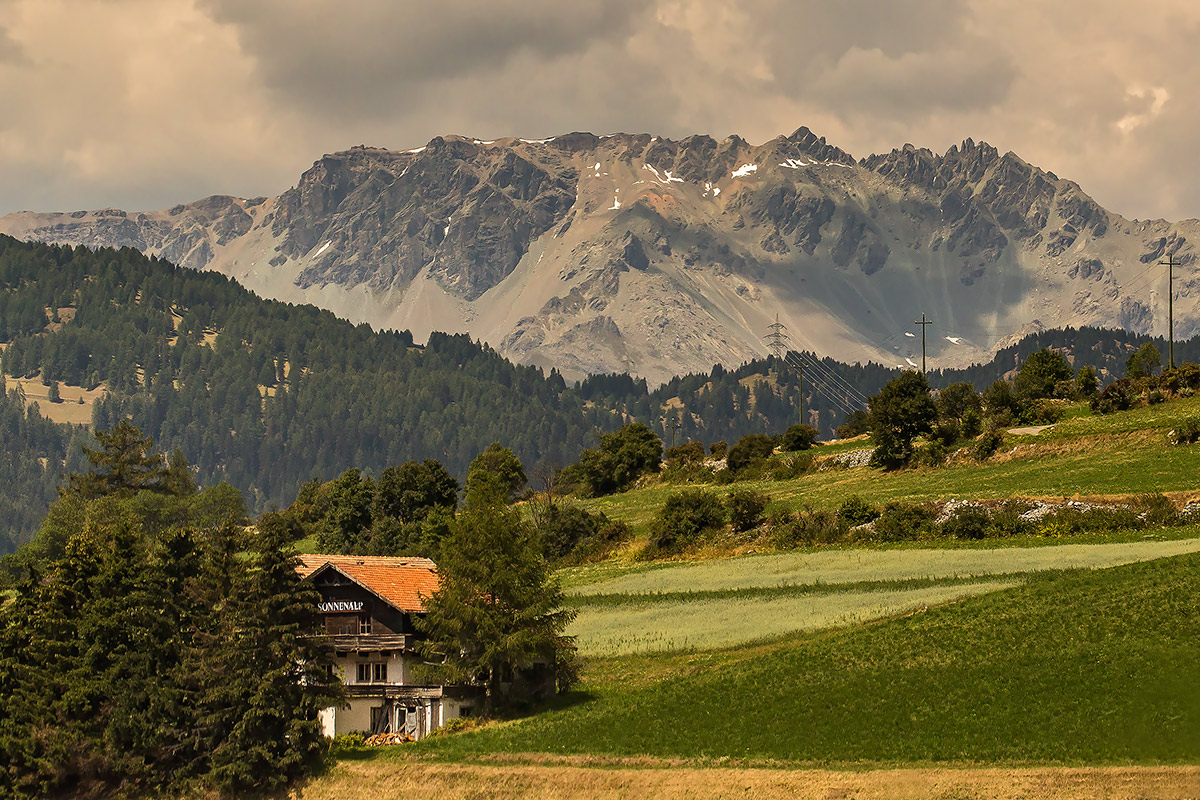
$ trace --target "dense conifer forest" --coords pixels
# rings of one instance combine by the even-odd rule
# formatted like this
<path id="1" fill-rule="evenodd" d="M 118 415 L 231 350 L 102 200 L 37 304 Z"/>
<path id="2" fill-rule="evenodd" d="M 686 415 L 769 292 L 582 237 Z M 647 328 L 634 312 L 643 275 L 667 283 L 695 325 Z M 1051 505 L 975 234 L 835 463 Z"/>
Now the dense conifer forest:
<path id="1" fill-rule="evenodd" d="M 0 344 L 4 345 L 2 373 L 12 377 L 107 391 L 94 407 L 93 425 L 106 430 L 128 417 L 163 449 L 188 452 L 202 486 L 227 481 L 243 492 L 252 511 L 290 504 L 305 480 L 329 480 L 354 466 L 377 478 L 386 467 L 432 457 L 461 480 L 470 461 L 494 441 L 512 449 L 533 474 L 572 463 L 603 434 L 633 420 L 644 422 L 668 444 L 691 440 L 732 442 L 749 433 L 780 433 L 798 420 L 801 383 L 796 363 L 804 363 L 804 416 L 826 436 L 901 370 L 874 364 L 844 364 L 810 353 L 790 353 L 785 360 L 769 357 L 730 370 L 716 365 L 710 373 L 680 376 L 655 389 L 628 375 L 596 375 L 570 386 L 557 373 L 512 363 L 464 335 L 433 334 L 426 345 L 416 345 L 408 332 L 377 332 L 313 307 L 263 300 L 222 275 L 182 268 L 135 251 L 48 246 L 0 236 Z M 0 497 L 0 554 L 30 538 L 54 494 L 57 478 L 79 464 L 79 445 L 89 433 L 48 422 L 10 383 L 0 405 L 0 480 L 13 489 Z M 1164 342 L 1125 332 L 1084 328 L 1037 333 L 999 352 L 991 364 L 928 373 L 933 388 L 964 380 L 982 389 L 1041 347 L 1061 348 L 1108 379 L 1123 374 L 1125 358 L 1145 341 Z M 1176 360 L 1200 358 L 1200 340 L 1176 344 Z"/>
<path id="2" fill-rule="evenodd" d="M 408 332 L 374 332 L 367 326 L 350 324 L 316 308 L 263 300 L 221 275 L 180 268 L 130 249 L 97 251 L 23 243 L 0 236 L 0 342 L 6 342 L 2 368 L 7 375 L 109 390 L 94 410 L 94 425 L 107 429 L 128 416 L 166 451 L 180 448 L 193 456 L 203 486 L 226 480 L 244 491 L 252 509 L 290 502 L 302 482 L 314 476 L 331 477 L 354 465 L 377 474 L 386 466 L 432 456 L 460 475 L 474 456 L 495 440 L 508 443 L 526 463 L 572 460 L 597 432 L 621 424 L 611 411 L 587 402 L 555 373 L 511 363 L 465 336 L 434 334 L 426 346 L 415 346 Z M 62 433 L 46 450 L 60 454 L 67 447 Z M 31 441 L 27 450 L 42 456 L 42 446 Z M 21 525 L 21 539 L 32 531 Z"/>

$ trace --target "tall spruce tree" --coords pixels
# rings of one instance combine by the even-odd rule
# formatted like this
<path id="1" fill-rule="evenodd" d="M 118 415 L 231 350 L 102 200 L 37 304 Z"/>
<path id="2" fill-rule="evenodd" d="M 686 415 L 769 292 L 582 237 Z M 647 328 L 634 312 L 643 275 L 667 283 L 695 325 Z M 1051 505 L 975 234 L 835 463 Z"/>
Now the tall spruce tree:
<path id="1" fill-rule="evenodd" d="M 271 512 L 259 519 L 248 567 L 222 613 L 225 634 L 216 660 L 225 668 L 211 675 L 226 683 L 219 693 L 223 701 L 208 708 L 222 717 L 228 733 L 211 752 L 211 782 L 222 791 L 234 794 L 275 791 L 317 766 L 326 748 L 317 713 L 341 697 L 326 667 L 331 661 L 315 635 L 318 627 L 317 594 L 311 586 L 303 582 L 296 571 L 297 560 L 290 546 L 296 537 L 285 516 Z"/>
<path id="2" fill-rule="evenodd" d="M 62 498 L 80 504 L 79 527 L 68 537 L 56 559 L 30 562 L 14 599 L 0 608 L 0 795 L 20 798 L 125 796 L 154 797 L 214 789 L 241 796 L 273 792 L 313 768 L 324 750 L 317 711 L 339 697 L 319 649 L 315 591 L 300 580 L 288 545 L 296 534 L 270 515 L 261 523 L 258 536 L 247 542 L 232 516 L 195 514 L 194 495 L 129 490 L 125 484 L 101 481 L 87 485 L 110 491 L 88 500 L 69 493 Z M 165 465 L 161 455 L 146 450 L 137 459 Z M 176 458 L 176 483 L 183 481 L 184 462 Z M 134 428 L 127 441 L 144 441 Z"/>
<path id="3" fill-rule="evenodd" d="M 573 663 L 575 650 L 572 639 L 562 634 L 576 613 L 563 607 L 563 594 L 541 554 L 536 536 L 519 512 L 509 507 L 502 488 L 487 501 L 477 495 L 452 524 L 449 537 L 442 543 L 438 590 L 426 601 L 427 615 L 415 621 L 425 637 L 417 647 L 430 663 L 431 677 L 444 683 L 481 685 L 486 690 L 485 713 L 509 709 L 541 699 L 557 685 L 559 691 L 567 687 L 561 677 L 570 673 L 563 666 Z"/>

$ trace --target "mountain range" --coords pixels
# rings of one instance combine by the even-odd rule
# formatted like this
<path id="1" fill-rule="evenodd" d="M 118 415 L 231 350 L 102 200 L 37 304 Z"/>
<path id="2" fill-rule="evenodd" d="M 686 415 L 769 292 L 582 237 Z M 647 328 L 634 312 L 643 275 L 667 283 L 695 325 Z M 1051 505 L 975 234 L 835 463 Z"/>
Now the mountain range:
<path id="1" fill-rule="evenodd" d="M 314 304 L 381 329 L 408 329 L 421 341 L 433 331 L 467 332 L 514 361 L 556 369 L 569 379 L 605 372 L 629 372 L 657 383 L 719 363 L 732 366 L 763 355 L 768 324 L 783 322 L 793 347 L 848 362 L 874 360 L 890 367 L 911 364 L 922 355 L 917 317 L 933 319 L 927 345 L 931 366 L 965 367 L 1042 328 L 1093 325 L 1166 333 L 1166 257 L 1182 267 L 1175 282 L 1175 333 L 1180 339 L 1200 332 L 1194 246 L 1200 221 L 1129 220 L 1106 210 L 1070 181 L 971 139 L 940 154 L 910 145 L 859 160 L 802 127 L 760 145 L 699 135 L 676 141 L 649 135 L 573 133 L 542 140 L 437 137 L 422 147 L 398 151 L 362 146 L 320 158 L 292 188 L 275 197 L 241 198 L 216 196 L 158 211 L 21 212 L 0 218 L 0 231 L 22 239 L 94 247 L 131 247 L 190 268 L 220 271 L 265 297 Z"/>

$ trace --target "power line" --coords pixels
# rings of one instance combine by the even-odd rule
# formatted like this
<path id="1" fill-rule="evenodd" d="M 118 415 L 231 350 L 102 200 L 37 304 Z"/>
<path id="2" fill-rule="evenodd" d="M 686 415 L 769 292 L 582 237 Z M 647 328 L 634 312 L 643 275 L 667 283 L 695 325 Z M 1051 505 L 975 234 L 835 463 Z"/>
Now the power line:
<path id="1" fill-rule="evenodd" d="M 926 320 L 926 315 L 923 311 L 921 321 L 916 321 L 913 323 L 921 325 L 922 355 L 922 365 L 921 370 L 923 376 L 926 372 L 926 332 L 927 326 L 933 324 L 932 320 Z"/>
<path id="2" fill-rule="evenodd" d="M 827 366 L 816 359 L 796 351 L 792 351 L 789 355 L 793 357 L 824 380 L 824 382 L 832 385 L 844 394 L 848 394 L 855 399 L 865 399 L 858 390 L 843 379 Z"/>
<path id="3" fill-rule="evenodd" d="M 808 358 L 810 370 L 817 372 L 825 377 L 827 381 L 833 384 L 841 391 L 859 402 L 866 403 L 867 399 L 865 395 L 841 376 L 834 370 L 816 359 L 815 355 Z M 793 351 L 801 361 L 805 361 L 805 354 Z"/>
<path id="4" fill-rule="evenodd" d="M 851 413 L 866 405 L 863 401 L 854 396 L 853 390 L 848 391 L 835 383 L 829 375 L 813 369 L 809 364 L 810 370 L 810 378 L 826 400 L 846 413 Z M 788 354 L 788 359 L 794 359 L 791 363 L 799 367 L 806 364 L 799 354 L 793 351 Z"/>

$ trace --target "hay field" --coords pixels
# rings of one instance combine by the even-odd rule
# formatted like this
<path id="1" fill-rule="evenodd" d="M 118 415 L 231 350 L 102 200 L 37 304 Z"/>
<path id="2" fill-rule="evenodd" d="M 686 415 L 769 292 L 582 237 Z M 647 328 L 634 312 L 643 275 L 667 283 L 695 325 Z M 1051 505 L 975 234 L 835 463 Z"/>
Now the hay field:
<path id="1" fill-rule="evenodd" d="M 503 798 L 554 798 L 558 800 L 626 800 L 630 798 L 678 798 L 682 800 L 726 800 L 751 797 L 766 800 L 828 800 L 832 798 L 855 798 L 859 800 L 1066 800 L 1070 798 L 1104 798 L 1108 800 L 1194 800 L 1200 781 L 1200 767 L 1164 767 L 973 769 L 936 768 L 855 770 L 708 767 L 642 760 L 573 762 L 565 759 L 548 763 L 480 764 L 397 763 L 390 761 L 343 762 L 327 775 L 309 783 L 293 795 L 294 800 L 368 800 L 405 796 L 475 800 L 499 800 Z"/>
<path id="2" fill-rule="evenodd" d="M 583 656 L 607 656 L 729 647 L 804 631 L 819 630 L 895 616 L 916 610 L 1018 585 L 1031 575 L 1049 570 L 1099 569 L 1200 551 L 1200 537 L 1179 540 L 1057 545 L 1030 548 L 865 550 L 852 548 L 701 561 L 624 574 L 567 588 L 567 594 L 579 614 L 568 629 Z"/>

